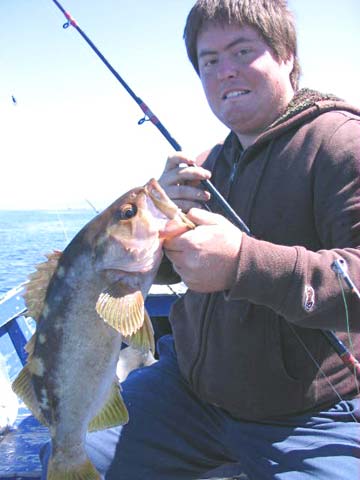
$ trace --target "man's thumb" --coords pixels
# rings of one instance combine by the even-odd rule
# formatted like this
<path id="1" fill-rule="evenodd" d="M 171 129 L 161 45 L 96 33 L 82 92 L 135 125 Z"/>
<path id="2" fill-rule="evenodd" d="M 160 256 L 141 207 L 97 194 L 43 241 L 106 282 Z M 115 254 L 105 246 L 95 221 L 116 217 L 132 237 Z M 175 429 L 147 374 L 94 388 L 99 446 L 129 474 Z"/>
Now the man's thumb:
<path id="1" fill-rule="evenodd" d="M 221 223 L 227 220 L 222 216 L 206 210 L 197 208 L 191 208 L 187 214 L 187 217 L 197 225 L 215 225 Z"/>

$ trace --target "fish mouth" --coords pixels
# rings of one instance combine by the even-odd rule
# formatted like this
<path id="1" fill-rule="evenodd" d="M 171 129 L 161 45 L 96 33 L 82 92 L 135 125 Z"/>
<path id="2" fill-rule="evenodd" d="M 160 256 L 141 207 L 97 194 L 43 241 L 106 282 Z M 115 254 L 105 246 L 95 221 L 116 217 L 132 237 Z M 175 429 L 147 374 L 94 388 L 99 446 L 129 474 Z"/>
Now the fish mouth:
<path id="1" fill-rule="evenodd" d="M 135 215 L 131 220 L 125 220 L 132 223 L 125 235 L 117 223 L 107 228 L 107 249 L 115 253 L 109 256 L 111 260 L 103 260 L 102 269 L 123 272 L 135 272 L 144 273 L 152 269 L 159 263 L 162 252 L 163 241 L 168 240 L 196 227 L 170 198 L 155 179 L 151 179 L 146 185 L 137 190 L 136 205 L 140 216 Z M 112 262 L 119 244 L 123 250 L 122 258 L 116 260 L 115 264 Z"/>
<path id="2" fill-rule="evenodd" d="M 250 90 L 246 89 L 233 89 L 231 90 L 226 92 L 221 96 L 222 100 L 229 100 L 240 97 L 246 95 L 250 93 Z"/>
<path id="3" fill-rule="evenodd" d="M 145 192 L 151 199 L 155 205 L 169 220 L 174 222 L 169 222 L 165 231 L 170 230 L 172 231 L 176 224 L 178 229 L 182 229 L 180 233 L 186 230 L 195 228 L 195 224 L 188 219 L 186 215 L 168 196 L 164 190 L 160 185 L 155 179 L 151 179 L 144 187 Z"/>

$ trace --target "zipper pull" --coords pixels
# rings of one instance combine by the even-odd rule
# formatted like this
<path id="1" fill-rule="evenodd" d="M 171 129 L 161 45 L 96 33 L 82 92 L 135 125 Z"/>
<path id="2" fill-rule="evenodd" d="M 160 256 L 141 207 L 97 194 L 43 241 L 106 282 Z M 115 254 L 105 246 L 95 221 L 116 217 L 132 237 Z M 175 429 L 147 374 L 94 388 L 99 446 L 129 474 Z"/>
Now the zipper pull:
<path id="1" fill-rule="evenodd" d="M 229 180 L 230 188 L 232 184 L 235 177 L 236 172 L 241 158 L 244 152 L 244 150 L 242 150 L 237 157 L 234 162 L 232 166 L 231 172 Z"/>

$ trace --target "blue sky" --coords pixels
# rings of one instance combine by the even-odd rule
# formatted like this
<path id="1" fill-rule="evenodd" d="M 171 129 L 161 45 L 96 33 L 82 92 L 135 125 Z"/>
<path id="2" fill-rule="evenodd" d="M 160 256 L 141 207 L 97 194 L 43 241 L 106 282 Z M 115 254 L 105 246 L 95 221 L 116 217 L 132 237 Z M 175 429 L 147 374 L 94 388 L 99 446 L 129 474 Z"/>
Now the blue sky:
<path id="1" fill-rule="evenodd" d="M 74 28 L 62 29 L 65 17 L 51 0 L 1 0 L 0 61 L 0 121 L 1 133 L 0 152 L 2 168 L 0 180 L 0 209 L 89 207 L 85 199 L 89 200 L 100 210 L 128 189 L 160 175 L 167 156 L 172 153 L 172 148 L 150 122 L 138 127 L 137 122 L 144 114 L 87 45 Z M 195 154 L 207 149 L 226 135 L 227 130 L 214 118 L 207 105 L 198 79 L 187 59 L 182 37 L 183 25 L 194 0 L 61 0 L 64 6 L 138 96 L 144 100 L 187 153 Z M 289 0 L 297 21 L 299 44 L 299 54 L 303 72 L 301 85 L 336 94 L 360 107 L 360 28 L 360 0 Z M 17 105 L 13 105 L 11 95 L 16 97 Z"/>

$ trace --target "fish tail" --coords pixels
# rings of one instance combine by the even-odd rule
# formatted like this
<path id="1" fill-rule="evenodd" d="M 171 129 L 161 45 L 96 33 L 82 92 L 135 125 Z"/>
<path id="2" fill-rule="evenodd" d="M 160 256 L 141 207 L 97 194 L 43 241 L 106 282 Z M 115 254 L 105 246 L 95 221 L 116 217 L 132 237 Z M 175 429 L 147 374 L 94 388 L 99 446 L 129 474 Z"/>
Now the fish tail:
<path id="1" fill-rule="evenodd" d="M 74 467 L 68 468 L 61 466 L 60 468 L 54 464 L 54 462 L 50 459 L 48 467 L 47 480 L 101 480 L 101 476 L 89 459 L 85 460 L 85 462 L 80 465 Z"/>

